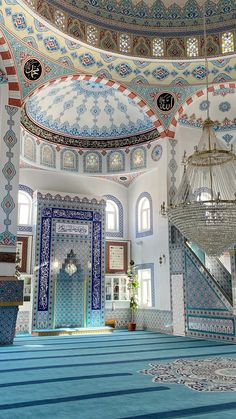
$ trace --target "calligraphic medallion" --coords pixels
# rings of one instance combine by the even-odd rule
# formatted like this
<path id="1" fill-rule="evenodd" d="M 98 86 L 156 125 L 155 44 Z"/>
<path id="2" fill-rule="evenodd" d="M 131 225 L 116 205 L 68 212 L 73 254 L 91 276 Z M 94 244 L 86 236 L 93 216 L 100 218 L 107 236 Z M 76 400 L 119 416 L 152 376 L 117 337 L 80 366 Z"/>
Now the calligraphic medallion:
<path id="1" fill-rule="evenodd" d="M 42 66 L 39 60 L 38 60 L 34 58 L 29 58 L 24 64 L 23 70 L 24 72 L 24 76 L 29 80 L 32 82 L 36 81 L 41 77 L 42 73 Z"/>
<path id="2" fill-rule="evenodd" d="M 170 112 L 173 108 L 175 104 L 175 98 L 172 94 L 167 92 L 162 92 L 157 98 L 157 106 L 161 112 Z"/>

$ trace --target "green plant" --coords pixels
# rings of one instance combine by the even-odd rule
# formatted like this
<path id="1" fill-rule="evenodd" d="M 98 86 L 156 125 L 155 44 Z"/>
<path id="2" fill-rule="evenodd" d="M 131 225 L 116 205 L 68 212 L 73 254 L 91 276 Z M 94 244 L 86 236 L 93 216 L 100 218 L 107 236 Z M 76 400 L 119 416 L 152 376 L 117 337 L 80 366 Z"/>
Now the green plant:
<path id="1" fill-rule="evenodd" d="M 131 260 L 129 266 L 127 273 L 129 280 L 128 284 L 128 288 L 130 292 L 130 299 L 131 319 L 132 324 L 134 321 L 134 315 L 138 307 L 137 296 L 137 291 L 139 287 L 138 275 L 134 270 L 134 261 Z"/>

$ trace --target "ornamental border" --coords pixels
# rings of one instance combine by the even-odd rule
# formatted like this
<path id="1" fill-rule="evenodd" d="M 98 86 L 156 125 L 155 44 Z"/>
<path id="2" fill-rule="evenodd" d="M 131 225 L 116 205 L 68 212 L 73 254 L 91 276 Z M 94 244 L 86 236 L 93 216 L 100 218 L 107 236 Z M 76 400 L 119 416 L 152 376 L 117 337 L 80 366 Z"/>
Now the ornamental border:
<path id="1" fill-rule="evenodd" d="M 8 81 L 8 105 L 17 107 L 21 107 L 22 102 L 21 97 L 21 90 L 18 78 L 18 74 L 17 67 L 15 63 L 13 55 L 8 42 L 1 29 L 0 30 L 0 55 L 2 59 L 3 65 L 4 66 Z"/>
<path id="2" fill-rule="evenodd" d="M 49 305 L 49 291 L 51 266 L 50 262 L 51 252 L 51 235 L 52 219 L 67 218 L 92 222 L 93 234 L 91 239 L 93 252 L 92 265 L 92 299 L 91 310 L 101 310 L 101 305 L 102 297 L 101 293 L 102 287 L 101 280 L 102 282 L 102 268 L 101 264 L 102 260 L 102 223 L 100 214 L 95 210 L 70 209 L 51 207 L 44 207 L 41 214 L 40 243 L 39 269 L 38 282 L 37 312 L 47 312 Z M 94 239 L 99 236 L 99 241 Z"/>
<path id="3" fill-rule="evenodd" d="M 140 23 L 135 23 L 135 29 L 130 29 L 130 22 L 126 21 L 122 21 L 122 16 L 117 20 L 110 21 L 108 15 L 103 17 L 97 14 L 90 13 L 92 12 L 81 7 L 79 16 L 72 6 L 62 6 L 58 9 L 58 1 L 56 4 L 52 1 L 50 5 L 51 9 L 47 9 L 47 15 L 40 10 L 40 0 L 35 0 L 34 4 L 36 12 L 41 19 L 47 19 L 45 21 L 58 29 L 58 24 L 55 20 L 55 12 L 59 10 L 64 19 L 63 28 L 59 27 L 65 35 L 69 36 L 84 43 L 89 47 L 91 46 L 97 48 L 102 49 L 104 53 L 111 52 L 132 56 L 139 58 L 143 58 L 141 53 L 135 51 L 138 44 L 143 43 L 148 51 L 146 57 L 153 59 L 161 58 L 153 55 L 152 48 L 152 41 L 157 37 L 163 41 L 164 55 L 164 59 L 176 59 L 175 55 L 168 55 L 168 45 L 173 42 L 177 42 L 182 50 L 182 56 L 177 58 L 184 58 L 191 59 L 187 54 L 186 47 L 187 39 L 193 37 L 198 38 L 200 54 L 192 59 L 198 58 L 204 58 L 204 53 L 202 45 L 203 34 L 202 33 L 202 16 L 197 16 L 195 20 L 195 26 L 181 26 L 180 21 L 178 26 L 169 25 L 171 20 L 167 19 L 160 19 L 158 23 L 162 25 L 155 28 L 151 25 L 144 25 L 140 27 Z M 214 20 L 208 29 L 208 37 L 218 37 L 218 47 L 221 48 L 221 37 L 225 31 L 229 31 L 233 33 L 235 38 L 235 20 L 231 11 L 232 17 L 228 20 L 220 22 L 220 12 L 215 23 Z M 122 51 L 119 45 L 122 34 L 130 36 L 130 44 L 127 51 Z M 87 34 L 89 26 L 95 27 L 97 31 L 97 38 L 94 43 L 89 42 Z M 75 20 L 78 26 L 77 35 L 69 31 L 69 22 Z M 113 44 L 108 51 L 103 44 L 105 35 L 111 38 Z M 27 8 L 31 7 L 30 0 L 23 0 Z M 221 50 L 216 56 L 224 56 Z M 178 18 L 181 21 L 185 18 Z M 147 21 L 151 18 L 147 16 Z M 235 53 L 235 48 L 232 53 Z"/>

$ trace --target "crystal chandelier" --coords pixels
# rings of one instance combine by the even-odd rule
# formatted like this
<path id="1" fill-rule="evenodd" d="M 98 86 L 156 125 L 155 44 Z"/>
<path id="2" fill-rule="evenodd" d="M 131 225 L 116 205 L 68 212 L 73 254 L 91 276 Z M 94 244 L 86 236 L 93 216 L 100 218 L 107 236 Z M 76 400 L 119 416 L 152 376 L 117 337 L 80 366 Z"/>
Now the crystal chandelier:
<path id="1" fill-rule="evenodd" d="M 166 213 L 172 225 L 173 223 L 187 239 L 195 243 L 210 256 L 218 256 L 236 242 L 236 157 L 232 150 L 227 150 L 222 147 L 213 130 L 213 122 L 207 119 L 204 124 L 202 136 L 199 143 L 194 152 L 185 162 L 186 164 L 182 180 L 172 203 L 167 209 L 163 203 L 161 210 L 162 214 Z"/>
<path id="2" fill-rule="evenodd" d="M 209 107 L 207 113 L 207 118 L 203 126 L 203 132 L 198 146 L 190 157 L 184 156 L 185 170 L 179 187 L 171 205 L 167 209 L 164 202 L 161 208 L 161 213 L 167 215 L 170 222 L 177 227 L 184 237 L 198 245 L 202 250 L 210 256 L 219 256 L 233 244 L 236 243 L 236 157 L 231 146 L 231 150 L 229 150 L 218 140 L 213 129 L 214 124 L 209 117 Z M 206 52 L 206 39 L 205 18 L 204 21 L 205 47 L 205 57 L 207 76 L 207 100 L 209 104 L 208 81 L 208 64 Z"/>

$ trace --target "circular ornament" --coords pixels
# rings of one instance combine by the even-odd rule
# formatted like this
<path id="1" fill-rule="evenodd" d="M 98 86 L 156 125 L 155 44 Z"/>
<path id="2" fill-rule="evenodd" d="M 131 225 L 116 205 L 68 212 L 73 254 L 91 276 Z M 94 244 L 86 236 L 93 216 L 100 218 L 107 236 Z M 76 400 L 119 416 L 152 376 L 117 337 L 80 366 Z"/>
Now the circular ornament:
<path id="1" fill-rule="evenodd" d="M 25 61 L 23 69 L 25 77 L 32 82 L 34 82 L 38 80 L 41 77 L 42 73 L 42 66 L 39 60 L 38 60 L 34 58 L 31 58 L 26 61 Z"/>
<path id="2" fill-rule="evenodd" d="M 161 158 L 162 154 L 162 146 L 159 144 L 158 144 L 153 148 L 151 156 L 154 161 L 158 161 Z"/>
<path id="3" fill-rule="evenodd" d="M 175 104 L 175 98 L 171 93 L 167 92 L 164 92 L 157 96 L 157 106 L 161 112 L 170 112 L 173 108 Z"/>

